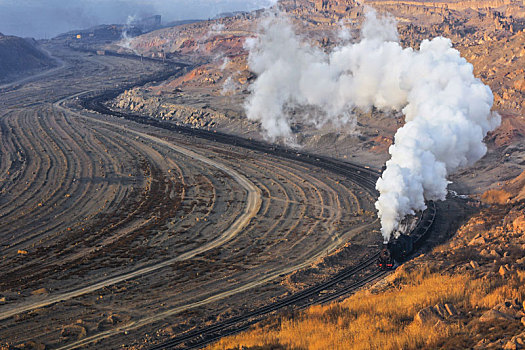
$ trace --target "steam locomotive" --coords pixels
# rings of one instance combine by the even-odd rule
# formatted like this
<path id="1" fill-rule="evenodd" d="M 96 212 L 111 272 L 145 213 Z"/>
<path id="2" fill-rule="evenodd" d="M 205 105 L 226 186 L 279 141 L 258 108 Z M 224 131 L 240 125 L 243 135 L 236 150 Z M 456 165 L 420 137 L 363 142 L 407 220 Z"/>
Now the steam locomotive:
<path id="1" fill-rule="evenodd" d="M 432 200 L 427 203 L 427 209 L 422 214 L 416 224 L 414 229 L 405 231 L 407 233 L 401 233 L 395 238 L 391 238 L 389 242 L 385 244 L 380 253 L 377 263 L 378 267 L 382 269 L 392 269 L 397 268 L 398 264 L 406 260 L 412 252 L 420 246 L 426 238 L 434 221 L 436 212 L 435 204 Z"/>

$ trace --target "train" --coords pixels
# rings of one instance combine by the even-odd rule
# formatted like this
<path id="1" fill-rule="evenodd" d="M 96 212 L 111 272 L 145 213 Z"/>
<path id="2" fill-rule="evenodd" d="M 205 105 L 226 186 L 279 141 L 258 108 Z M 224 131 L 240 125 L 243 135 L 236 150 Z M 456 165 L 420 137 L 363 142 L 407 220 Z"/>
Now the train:
<path id="1" fill-rule="evenodd" d="M 378 268 L 386 270 L 395 269 L 398 265 L 407 259 L 426 239 L 434 222 L 436 214 L 436 204 L 432 201 L 427 202 L 427 208 L 422 214 L 414 228 L 405 232 L 407 233 L 398 233 L 398 235 L 393 235 L 389 242 L 384 245 L 379 255 L 377 262 Z"/>
<path id="2" fill-rule="evenodd" d="M 367 168 L 363 168 L 349 162 L 342 162 L 320 156 L 315 156 L 276 146 L 270 146 L 265 143 L 224 134 L 220 132 L 203 130 L 161 121 L 156 118 L 127 114 L 109 109 L 103 102 L 115 97 L 125 89 L 121 88 L 107 91 L 100 95 L 83 97 L 80 104 L 87 109 L 141 123 L 200 137 L 222 143 L 234 145 L 278 155 L 282 157 L 299 160 L 311 164 L 318 164 L 321 160 L 324 168 L 349 177 L 363 184 L 372 195 L 378 194 L 375 188 L 378 173 Z M 413 251 L 419 247 L 425 239 L 434 221 L 436 210 L 434 201 L 428 201 L 426 210 L 420 216 L 415 227 L 407 227 L 406 234 L 402 233 L 396 238 L 385 244 L 376 262 L 381 269 L 393 269 L 400 263 L 407 259 Z M 154 78 L 145 79 L 134 86 L 142 85 L 149 81 L 166 79 L 168 75 L 176 74 L 176 70 L 168 74 L 160 75 Z M 387 168 L 383 166 L 380 174 Z M 180 64 L 184 67 L 191 67 Z"/>

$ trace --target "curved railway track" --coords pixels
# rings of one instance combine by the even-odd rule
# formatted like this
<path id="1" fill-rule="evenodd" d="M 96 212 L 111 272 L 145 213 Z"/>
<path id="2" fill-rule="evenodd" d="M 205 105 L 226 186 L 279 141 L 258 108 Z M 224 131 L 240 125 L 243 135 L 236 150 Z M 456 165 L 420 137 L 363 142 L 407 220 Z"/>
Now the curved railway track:
<path id="1" fill-rule="evenodd" d="M 221 133 L 170 124 L 158 120 L 110 111 L 102 102 L 126 88 L 164 78 L 182 69 L 162 66 L 154 62 L 110 56 L 90 56 L 59 49 L 65 67 L 32 80 L 29 84 L 3 88 L 0 102 L 5 108 L 1 112 L 0 173 L 8 176 L 0 184 L 0 242 L 5 257 L 1 262 L 0 293 L 9 292 L 7 303 L 0 306 L 0 337 L 19 345 L 28 340 L 42 341 L 52 348 L 72 349 L 98 341 L 97 346 L 115 347 L 127 338 L 123 332 L 132 331 L 136 340 L 161 325 L 180 324 L 180 337 L 172 338 L 173 346 L 198 346 L 250 324 L 283 307 L 303 307 L 315 302 L 326 302 L 358 288 L 378 276 L 374 270 L 375 255 L 362 249 L 351 253 L 352 259 L 364 261 L 319 284 L 266 305 L 263 300 L 273 300 L 287 290 L 278 284 L 284 275 L 307 266 L 355 237 L 356 249 L 375 243 L 375 236 L 367 234 L 377 226 L 372 210 L 378 173 L 366 167 Z M 175 261 L 177 256 L 211 244 L 246 211 L 246 199 L 254 190 L 261 201 L 257 215 L 247 222 L 242 234 L 227 237 L 215 248 L 203 251 L 186 261 Z M 196 314 L 195 320 L 228 313 L 225 300 L 233 304 L 238 316 L 213 325 L 210 329 L 186 327 L 186 314 Z M 83 340 L 66 335 L 78 318 L 89 332 Z M 238 172 L 254 185 L 246 187 L 234 181 Z M 135 68 L 150 77 L 133 84 Z M 120 320 L 108 325 L 105 312 L 117 313 Z M 249 294 L 260 296 L 260 301 L 243 304 Z M 194 161 L 201 156 L 211 161 Z M 225 172 L 221 165 L 234 171 Z M 78 108 L 77 97 L 84 108 Z"/>
<path id="2" fill-rule="evenodd" d="M 107 91 L 97 96 L 83 97 L 81 103 L 83 108 L 94 111 L 101 114 L 109 115 L 138 123 L 147 125 L 227 145 L 231 145 L 278 156 L 279 157 L 298 161 L 325 169 L 337 174 L 343 175 L 350 179 L 355 181 L 361 185 L 374 196 L 378 194 L 375 185 L 380 173 L 365 166 L 350 162 L 345 162 L 323 156 L 291 149 L 277 145 L 269 144 L 265 142 L 243 138 L 239 136 L 227 134 L 217 131 L 212 131 L 190 127 L 160 120 L 153 117 L 135 115 L 112 110 L 105 105 L 104 102 L 116 97 L 124 90 L 120 89 L 119 90 Z"/>
<path id="3" fill-rule="evenodd" d="M 183 344 L 183 349 L 200 349 L 209 344 L 219 340 L 224 337 L 230 336 L 249 329 L 253 325 L 261 320 L 248 321 L 246 320 L 239 320 L 237 323 L 227 322 L 224 326 L 220 325 L 209 330 L 207 329 L 200 332 L 196 331 L 192 332 L 192 338 L 189 333 L 173 339 L 161 344 L 148 348 L 150 350 L 156 350 L 176 348 Z M 315 304 L 321 304 L 331 302 L 341 297 L 357 291 L 364 286 L 377 280 L 385 276 L 389 272 L 383 271 L 377 271 L 370 274 L 356 282 L 346 286 L 342 289 L 332 295 L 317 299 L 298 306 L 297 309 L 304 309 Z"/>
<path id="4" fill-rule="evenodd" d="M 264 316 L 284 308 L 291 306 L 301 309 L 317 304 L 329 303 L 358 290 L 367 284 L 377 280 L 387 275 L 388 271 L 374 269 L 364 274 L 351 283 L 339 288 L 334 292 L 324 295 L 320 295 L 321 292 L 338 285 L 338 284 L 358 275 L 376 263 L 380 253 L 376 253 L 366 260 L 353 267 L 343 270 L 326 281 L 255 310 L 204 328 L 193 330 L 162 343 L 149 347 L 148 350 L 157 350 L 170 349 L 182 347 L 186 349 L 199 349 L 226 336 L 234 335 L 247 329 L 252 325 L 262 320 Z M 416 242 L 416 246 L 420 247 L 429 233 L 436 217 L 436 207 L 434 202 L 429 202 L 428 210 L 411 233 L 420 235 Z"/>
<path id="5" fill-rule="evenodd" d="M 350 284 L 339 288 L 336 292 L 320 297 L 319 293 L 335 286 L 342 282 L 358 275 L 372 266 L 376 263 L 379 253 L 376 253 L 364 261 L 353 267 L 343 270 L 326 281 L 285 298 L 260 308 L 207 327 L 191 331 L 149 348 L 150 350 L 169 349 L 181 346 L 190 349 L 199 348 L 228 335 L 232 335 L 246 329 L 251 325 L 261 320 L 262 317 L 280 309 L 291 306 L 302 308 L 318 303 L 326 303 L 355 291 L 370 282 L 378 279 L 389 273 L 385 271 L 373 271 L 366 273 Z M 203 130 L 161 121 L 154 118 L 123 113 L 109 109 L 104 102 L 117 96 L 121 91 L 112 91 L 85 99 L 80 104 L 85 108 L 100 113 L 156 127 L 229 145 L 246 148 L 313 165 L 344 176 L 359 184 L 374 196 L 378 195 L 375 185 L 380 173 L 367 167 L 349 162 L 344 162 L 326 157 L 298 151 L 275 145 L 214 131 Z M 436 208 L 434 202 L 429 202 L 429 207 L 412 232 L 419 237 L 416 241 L 416 247 L 420 247 L 427 236 L 434 221 L 436 213 Z"/>
<path id="6" fill-rule="evenodd" d="M 345 168 L 344 163 L 340 163 L 326 158 L 320 158 L 315 156 L 303 153 L 298 153 L 281 147 L 277 148 L 275 146 L 259 143 L 253 147 L 249 147 L 250 143 L 246 140 L 240 139 L 225 134 L 208 132 L 207 135 L 214 138 L 215 142 L 223 141 L 222 143 L 239 146 L 244 142 L 247 148 L 259 151 L 267 151 L 264 153 L 280 154 L 282 153 L 288 155 L 282 158 L 301 159 L 303 163 L 322 167 L 324 159 L 326 159 L 326 168 L 335 173 L 345 175 L 349 175 L 354 178 L 354 181 L 371 193 L 375 193 L 373 187 L 375 183 L 368 174 L 374 173 L 369 169 L 352 164 L 351 169 Z M 262 316 L 270 312 L 286 306 L 293 305 L 306 298 L 310 298 L 319 291 L 330 287 L 365 269 L 375 262 L 377 255 L 375 255 L 366 262 L 352 269 L 347 270 L 322 285 L 317 286 L 272 305 L 251 313 L 247 316 L 241 318 Z M 175 309 L 160 313 L 150 318 L 143 319 L 126 326 L 119 328 L 117 332 L 126 332 L 160 320 L 180 311 Z M 71 349 L 83 346 L 111 335 L 115 331 L 110 331 L 105 334 L 104 333 L 92 336 L 59 349 Z M 234 294 L 265 283 L 278 276 L 276 275 L 258 282 L 253 287 L 242 287 L 230 292 Z M 194 129 L 183 127 L 184 132 L 194 136 L 192 133 Z M 197 306 L 203 303 L 198 301 L 195 306 L 189 305 L 184 307 L 185 309 Z M 362 170 L 363 174 L 359 172 L 356 174 L 354 170 L 356 167 Z M 223 299 L 223 296 L 219 295 L 217 296 Z M 202 338 L 202 331 L 199 336 Z M 363 283 L 362 280 L 357 283 Z M 263 168 L 267 169 L 268 165 Z"/>
<path id="7" fill-rule="evenodd" d="M 169 340 L 165 342 L 148 348 L 150 350 L 170 349 L 182 344 L 187 348 L 198 348 L 208 344 L 225 336 L 232 335 L 246 329 L 249 326 L 261 320 L 261 317 L 283 308 L 293 306 L 304 308 L 317 303 L 321 303 L 336 299 L 327 296 L 313 301 L 308 300 L 313 297 L 318 296 L 319 292 L 332 287 L 364 270 L 374 263 L 380 254 L 374 254 L 371 258 L 355 267 L 346 269 L 334 276 L 328 281 L 306 289 L 276 302 L 247 313 L 241 316 L 235 317 L 203 329 L 195 330 Z M 348 286 L 344 290 L 344 294 L 340 291 L 334 294 L 338 297 L 356 290 L 372 280 L 384 275 L 386 271 L 380 271 L 369 275 Z"/>

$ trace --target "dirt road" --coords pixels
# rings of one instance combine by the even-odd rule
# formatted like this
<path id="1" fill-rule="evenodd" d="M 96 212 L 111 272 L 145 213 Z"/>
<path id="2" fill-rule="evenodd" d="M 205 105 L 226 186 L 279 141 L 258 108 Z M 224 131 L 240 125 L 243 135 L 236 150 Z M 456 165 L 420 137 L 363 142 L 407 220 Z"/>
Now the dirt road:
<path id="1" fill-rule="evenodd" d="M 99 347 L 113 348 L 124 344 L 141 346 L 189 328 L 194 324 L 259 305 L 288 292 L 288 287 L 281 283 L 287 274 L 312 264 L 350 240 L 355 246 L 355 260 L 361 255 L 359 247 L 375 243 L 377 225 L 373 211 L 373 198 L 357 184 L 343 177 L 312 166 L 245 149 L 223 145 L 115 118 L 81 110 L 75 102 L 79 94 L 127 84 L 145 75 L 164 71 L 163 64 L 106 56 L 92 56 L 72 51 L 57 44 L 47 48 L 64 62 L 64 67 L 6 88 L 0 96 L 0 155 L 0 251 L 0 337 L 13 346 L 33 341 L 54 348 Z M 166 330 L 152 334 L 159 327 Z"/>

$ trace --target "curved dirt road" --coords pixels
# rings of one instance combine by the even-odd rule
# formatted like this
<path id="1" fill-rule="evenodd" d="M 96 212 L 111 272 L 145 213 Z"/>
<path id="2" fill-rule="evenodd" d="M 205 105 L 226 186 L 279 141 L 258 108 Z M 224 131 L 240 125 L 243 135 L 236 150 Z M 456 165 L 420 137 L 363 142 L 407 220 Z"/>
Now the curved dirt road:
<path id="1" fill-rule="evenodd" d="M 187 260 L 207 251 L 220 246 L 231 239 L 245 228 L 249 222 L 259 211 L 261 204 L 261 191 L 255 185 L 242 175 L 225 165 L 193 152 L 190 150 L 170 143 L 159 138 L 120 126 L 116 126 L 110 123 L 83 116 L 78 113 L 72 112 L 61 106 L 62 100 L 54 106 L 66 113 L 73 114 L 81 118 L 88 118 L 92 121 L 121 129 L 164 146 L 191 158 L 221 170 L 230 176 L 247 191 L 246 204 L 243 212 L 230 227 L 227 228 L 219 237 L 208 243 L 170 259 L 120 275 L 108 278 L 99 282 L 74 290 L 54 295 L 52 294 L 48 296 L 43 300 L 37 302 L 24 304 L 6 310 L 2 309 L 0 313 L 0 320 L 8 318 L 21 313 L 40 308 L 99 290 L 99 289 L 109 286 L 146 274 L 171 265 L 176 262 Z"/>
<path id="2" fill-rule="evenodd" d="M 350 241 L 349 258 L 357 260 L 377 238 L 371 233 L 377 229 L 372 196 L 359 185 L 344 177 L 311 165 L 255 151 L 220 144 L 82 110 L 77 106 L 75 97 L 88 91 L 114 88 L 142 76 L 164 71 L 162 64 L 77 53 L 58 45 L 49 47 L 67 66 L 6 89 L 0 96 L 0 157 L 0 252 L 0 339 L 17 346 L 31 341 L 52 348 L 115 348 L 124 343 L 139 347 L 167 338 L 199 323 L 263 304 L 288 292 L 290 288 L 285 275 L 312 264 Z"/>

